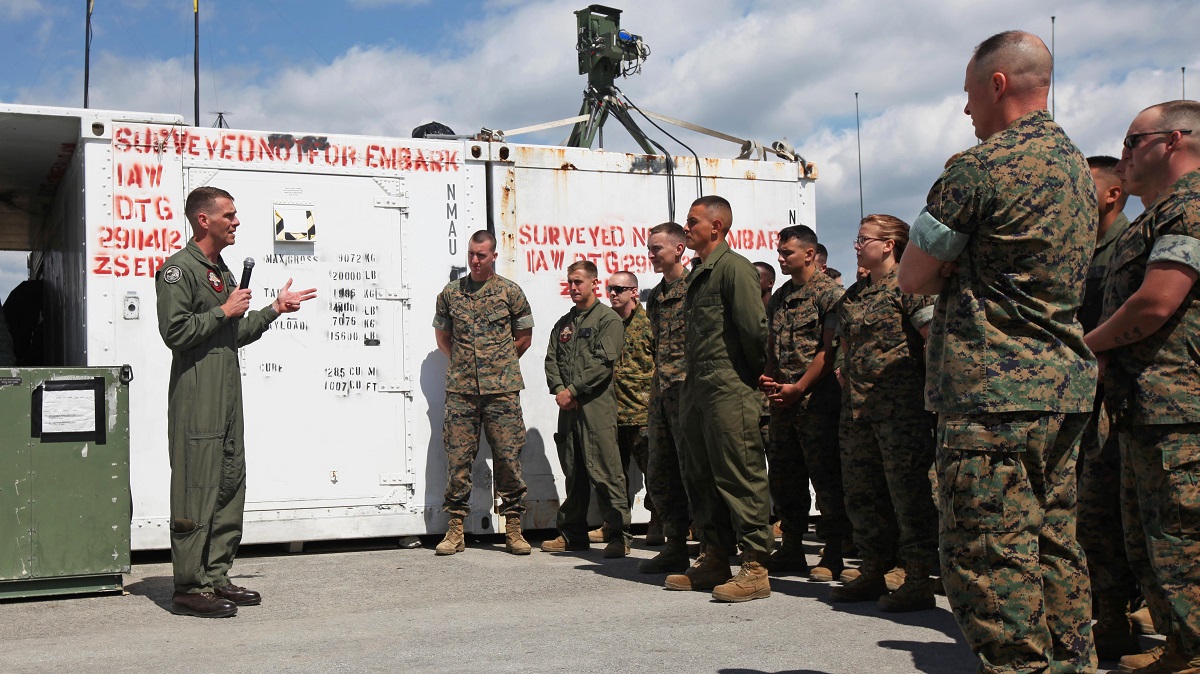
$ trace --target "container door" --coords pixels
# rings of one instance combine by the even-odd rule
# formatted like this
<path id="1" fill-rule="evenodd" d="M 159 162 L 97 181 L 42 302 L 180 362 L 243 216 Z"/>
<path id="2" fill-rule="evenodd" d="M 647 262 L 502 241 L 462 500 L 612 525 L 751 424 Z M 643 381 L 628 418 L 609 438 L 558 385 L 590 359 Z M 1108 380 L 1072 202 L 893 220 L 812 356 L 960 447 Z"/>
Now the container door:
<path id="1" fill-rule="evenodd" d="M 235 277 L 241 277 L 244 258 L 253 258 L 252 308 L 266 307 L 290 278 L 293 290 L 316 287 L 318 295 L 298 312 L 278 318 L 260 340 L 241 349 L 248 472 L 246 541 L 263 539 L 281 510 L 371 507 L 376 509 L 405 504 L 412 498 L 411 373 L 406 351 L 408 292 L 404 260 L 406 205 L 401 178 L 204 169 L 190 169 L 188 191 L 204 184 L 224 189 L 233 194 L 241 223 L 235 244 L 222 253 Z M 312 531 L 291 540 L 335 535 Z M 270 537 L 287 539 L 289 533 L 275 528 Z"/>

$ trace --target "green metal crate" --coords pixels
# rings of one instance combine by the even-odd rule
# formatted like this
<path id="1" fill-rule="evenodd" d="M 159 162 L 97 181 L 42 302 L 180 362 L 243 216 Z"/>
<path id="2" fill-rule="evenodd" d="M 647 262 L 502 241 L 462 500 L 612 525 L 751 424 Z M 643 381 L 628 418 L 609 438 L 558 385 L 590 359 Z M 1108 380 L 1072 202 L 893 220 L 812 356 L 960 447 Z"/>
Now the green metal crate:
<path id="1" fill-rule="evenodd" d="M 85 368 L 0 368 L 0 599 L 122 590 L 122 576 L 130 567 L 130 514 L 128 368 Z"/>

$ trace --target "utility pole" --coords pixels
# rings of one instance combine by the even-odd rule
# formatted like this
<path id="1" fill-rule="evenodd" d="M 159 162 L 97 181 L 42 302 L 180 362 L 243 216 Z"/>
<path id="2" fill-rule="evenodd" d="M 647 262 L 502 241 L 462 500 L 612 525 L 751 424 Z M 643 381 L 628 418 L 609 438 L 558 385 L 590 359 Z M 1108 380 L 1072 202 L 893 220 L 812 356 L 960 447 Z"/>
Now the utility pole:
<path id="1" fill-rule="evenodd" d="M 862 168 L 861 149 L 861 128 L 859 112 L 859 93 L 855 91 L 856 125 L 858 163 L 858 169 L 860 205 L 860 222 L 865 216 L 863 190 Z"/>
<path id="2" fill-rule="evenodd" d="M 86 6 L 85 39 L 84 89 L 83 104 L 84 109 L 89 107 L 90 58 L 90 48 L 92 40 L 92 16 L 94 4 L 94 0 L 85 0 Z"/>
<path id="3" fill-rule="evenodd" d="M 1055 77 L 1056 69 L 1055 46 L 1055 24 L 1056 16 L 1051 16 L 1052 32 L 1052 37 L 1051 50 L 1052 60 L 1051 83 L 1051 113 L 1053 119 L 1055 112 Z"/>
<path id="4" fill-rule="evenodd" d="M 193 0 L 194 16 L 194 125 L 198 127 L 200 124 L 200 46 L 199 42 L 200 36 L 200 23 L 198 9 L 198 4 L 199 0 Z"/>

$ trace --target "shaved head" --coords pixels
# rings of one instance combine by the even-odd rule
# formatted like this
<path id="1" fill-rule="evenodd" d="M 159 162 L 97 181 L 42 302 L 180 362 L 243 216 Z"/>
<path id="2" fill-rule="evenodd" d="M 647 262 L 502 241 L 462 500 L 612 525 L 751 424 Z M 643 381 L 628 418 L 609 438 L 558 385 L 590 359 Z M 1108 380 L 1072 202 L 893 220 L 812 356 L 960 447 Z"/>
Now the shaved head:
<path id="1" fill-rule="evenodd" d="M 978 78 L 986 78 L 997 72 L 1002 73 L 1007 77 L 1009 86 L 1016 95 L 1026 94 L 1041 89 L 1049 90 L 1053 63 L 1049 50 L 1039 37 L 1023 31 L 1007 31 L 990 37 L 976 47 L 972 60 L 974 76 Z"/>
<path id="2" fill-rule="evenodd" d="M 636 276 L 627 271 L 622 271 L 612 274 L 607 282 L 611 285 L 627 286 L 637 288 L 638 286 L 638 282 Z"/>

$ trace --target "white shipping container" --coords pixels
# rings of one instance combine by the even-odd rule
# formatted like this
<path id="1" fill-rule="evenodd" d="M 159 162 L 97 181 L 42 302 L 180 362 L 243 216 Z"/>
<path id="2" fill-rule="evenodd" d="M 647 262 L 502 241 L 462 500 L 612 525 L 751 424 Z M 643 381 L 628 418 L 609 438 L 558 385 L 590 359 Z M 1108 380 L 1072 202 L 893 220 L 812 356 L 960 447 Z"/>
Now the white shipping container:
<path id="1" fill-rule="evenodd" d="M 254 259 L 252 307 L 264 306 L 290 277 L 297 288 L 317 287 L 319 298 L 275 322 L 261 340 L 241 350 L 249 478 L 244 543 L 261 543 L 440 533 L 446 527 L 441 505 L 447 475 L 441 432 L 446 358 L 437 350 L 431 324 L 436 296 L 447 281 L 465 273 L 466 242 L 475 230 L 491 228 L 499 240 L 498 272 L 523 286 L 537 322 L 532 347 L 522 359 L 524 412 L 530 436 L 522 460 L 529 489 L 526 528 L 550 528 L 564 491 L 552 438 L 558 412 L 542 373 L 549 327 L 572 306 L 565 294 L 565 267 L 578 258 L 593 259 L 603 280 L 618 270 L 635 271 L 644 292 L 658 282 L 646 258 L 647 229 L 667 219 L 672 188 L 677 222 L 700 191 L 727 197 L 734 206 L 733 247 L 751 259 L 774 263 L 778 230 L 791 224 L 815 225 L 812 181 L 798 162 L 677 158 L 672 179 L 663 157 L 569 148 L 480 142 L 195 128 L 175 116 L 0 105 L 0 195 L 0 247 L 33 250 L 34 276 L 44 279 L 48 361 L 55 365 L 131 365 L 132 547 L 138 549 L 167 548 L 169 468 L 166 447 L 166 393 L 171 356 L 158 335 L 153 274 L 191 235 L 182 211 L 187 192 L 204 184 L 232 192 L 241 222 L 236 243 L 222 254 L 236 277 L 244 258 Z M 476 465 L 468 532 L 497 531 L 487 442 Z M 645 521 L 639 493 L 634 519 Z"/>

